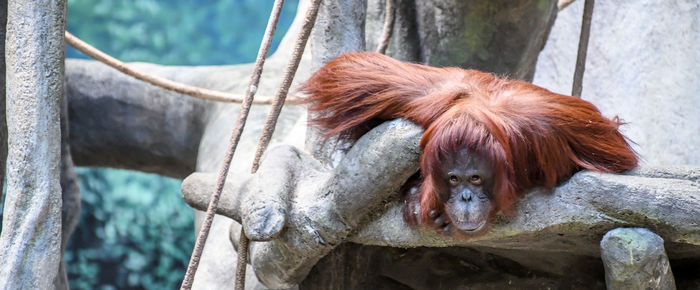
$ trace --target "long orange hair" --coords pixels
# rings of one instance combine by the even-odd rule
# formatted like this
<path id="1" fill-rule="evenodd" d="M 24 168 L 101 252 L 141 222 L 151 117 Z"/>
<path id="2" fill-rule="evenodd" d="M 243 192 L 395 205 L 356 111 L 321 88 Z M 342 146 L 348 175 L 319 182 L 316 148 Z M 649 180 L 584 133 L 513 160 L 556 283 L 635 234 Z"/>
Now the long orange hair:
<path id="1" fill-rule="evenodd" d="M 331 61 L 314 74 L 301 86 L 301 91 L 309 95 L 307 99 L 311 125 L 319 129 L 327 138 L 338 134 L 342 139 L 353 140 L 385 120 L 404 118 L 419 124 L 426 130 L 420 142 L 421 150 L 420 220 L 427 220 L 431 210 L 443 211 L 445 189 L 442 180 L 441 163 L 463 147 L 488 159 L 492 166 L 495 178 L 493 193 L 497 211 L 512 212 L 514 202 L 529 188 L 538 187 L 550 188 L 583 168 L 603 172 L 620 172 L 637 166 L 637 156 L 623 135 L 618 130 L 619 120 L 605 118 L 593 104 L 578 98 L 554 93 L 526 82 L 501 78 L 488 73 L 457 68 L 437 68 L 398 61 L 378 53 L 347 53 Z"/>

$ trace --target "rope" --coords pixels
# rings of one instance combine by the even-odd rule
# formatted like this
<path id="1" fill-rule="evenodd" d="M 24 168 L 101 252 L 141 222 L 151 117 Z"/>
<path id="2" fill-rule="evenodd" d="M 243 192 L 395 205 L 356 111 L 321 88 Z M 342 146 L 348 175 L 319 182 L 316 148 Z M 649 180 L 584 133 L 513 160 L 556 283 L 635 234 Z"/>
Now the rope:
<path id="1" fill-rule="evenodd" d="M 393 7 L 392 2 L 395 0 L 386 0 L 385 15 L 385 20 L 383 28 L 383 33 L 381 38 L 380 43 L 376 51 L 377 53 L 385 54 L 387 48 L 391 37 L 393 32 L 393 24 L 395 16 L 395 10 Z"/>
<path id="2" fill-rule="evenodd" d="M 215 101 L 224 102 L 239 103 L 243 102 L 243 96 L 236 94 L 201 88 L 180 83 L 139 71 L 131 66 L 103 52 L 78 38 L 67 31 L 65 31 L 65 38 L 67 43 L 88 56 L 113 68 L 125 74 L 158 87 L 197 98 Z M 286 103 L 293 104 L 297 104 L 301 103 L 301 98 L 289 98 Z M 271 104 L 271 99 L 266 99 L 253 101 L 254 104 Z"/>
<path id="3" fill-rule="evenodd" d="M 584 9 L 582 19 L 582 23 L 575 69 L 572 88 L 572 96 L 581 97 L 582 89 L 582 80 L 584 72 L 588 45 L 594 5 L 595 0 L 586 0 L 584 4 Z"/>
<path id="4" fill-rule="evenodd" d="M 283 80 L 275 96 L 264 126 L 263 133 L 258 144 L 255 157 L 251 169 L 251 173 L 257 172 L 261 156 L 268 146 L 282 108 L 305 49 L 308 38 L 315 23 L 321 0 L 312 0 L 307 12 L 300 32 L 297 38 L 294 49 L 289 62 L 286 68 Z M 244 290 L 246 265 L 248 253 L 248 239 L 243 228 L 241 228 L 240 240 L 238 250 L 238 258 L 235 290 Z"/>
<path id="5" fill-rule="evenodd" d="M 193 282 L 208 235 L 218 206 L 218 202 L 224 186 L 233 156 L 235 152 L 245 125 L 259 82 L 266 56 L 272 41 L 272 37 L 275 31 L 284 0 L 276 0 L 269 18 L 265 33 L 258 52 L 253 72 L 250 79 L 235 127 L 232 133 L 228 148 L 218 175 L 216 187 L 208 206 L 202 227 L 198 235 L 192 255 L 188 265 L 187 271 L 180 289 L 185 290 L 191 289 Z M 239 248 L 239 252 L 247 250 L 247 247 Z"/>

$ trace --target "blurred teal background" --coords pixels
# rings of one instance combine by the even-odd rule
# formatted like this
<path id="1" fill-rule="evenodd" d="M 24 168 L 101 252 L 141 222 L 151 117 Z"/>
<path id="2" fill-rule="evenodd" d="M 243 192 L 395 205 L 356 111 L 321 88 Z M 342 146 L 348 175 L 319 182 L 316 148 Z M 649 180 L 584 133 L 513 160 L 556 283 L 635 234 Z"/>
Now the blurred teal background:
<path id="1" fill-rule="evenodd" d="M 78 176 L 82 195 L 82 209 L 80 223 L 69 244 L 66 257 L 72 289 L 176 289 L 182 279 L 194 244 L 193 213 L 180 197 L 180 181 L 155 175 L 121 170 L 89 168 L 78 168 L 76 172 Z M 69 0 L 67 29 L 76 36 L 120 60 L 148 62 L 169 65 L 215 65 L 254 62 L 273 1 L 245 0 L 208 1 L 202 0 Z M 297 1 L 285 1 L 278 29 L 273 41 L 273 52 L 290 24 L 296 11 Z M 69 47 L 66 55 L 70 58 L 87 58 L 83 54 Z"/>
<path id="2" fill-rule="evenodd" d="M 253 62 L 255 58 L 273 4 L 273 0 L 223 0 L 219 1 L 203 0 L 69 0 L 67 29 L 76 36 L 105 52 L 123 61 L 140 61 L 171 65 L 214 65 Z M 273 39 L 272 52 L 275 49 L 294 17 L 298 0 L 285 2 L 276 34 Z M 70 58 L 86 58 L 79 52 L 69 47 L 66 55 Z"/>

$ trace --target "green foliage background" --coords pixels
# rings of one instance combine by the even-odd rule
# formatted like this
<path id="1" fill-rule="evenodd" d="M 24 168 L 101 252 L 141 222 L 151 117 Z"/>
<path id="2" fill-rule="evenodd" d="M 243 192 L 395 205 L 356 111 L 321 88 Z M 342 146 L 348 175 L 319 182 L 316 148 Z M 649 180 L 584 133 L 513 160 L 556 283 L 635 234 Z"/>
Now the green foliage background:
<path id="1" fill-rule="evenodd" d="M 131 288 L 160 289 L 177 287 L 181 279 L 194 243 L 192 210 L 186 206 L 179 195 L 180 181 L 151 174 L 139 173 L 121 170 L 77 168 L 76 173 L 79 179 L 82 197 L 82 209 L 80 223 L 69 243 L 65 258 L 68 268 L 70 284 L 73 289 L 96 289 Z"/>
<path id="2" fill-rule="evenodd" d="M 82 196 L 82 209 L 80 223 L 69 244 L 66 257 L 72 289 L 173 289 L 179 286 L 194 244 L 192 211 L 180 198 L 180 181 L 155 175 L 120 170 L 77 168 Z M 247 0 L 226 0 L 220 1 L 198 0 L 68 0 L 68 31 L 96 47 L 123 61 L 140 61 L 171 65 L 212 65 L 241 63 L 254 61 L 273 1 Z M 286 1 L 273 45 L 273 51 L 286 31 L 296 11 L 297 1 Z M 68 57 L 86 58 L 81 53 L 69 47 L 66 52 Z"/>
<path id="3" fill-rule="evenodd" d="M 212 65 L 242 63 L 254 61 L 272 6 L 273 0 L 223 0 L 219 1 L 207 0 L 68 0 L 68 30 L 78 37 L 107 53 L 124 61 L 141 61 L 173 65 Z M 277 32 L 273 39 L 273 52 L 294 17 L 298 0 L 285 1 Z M 80 53 L 69 47 L 67 57 L 85 57 Z"/>

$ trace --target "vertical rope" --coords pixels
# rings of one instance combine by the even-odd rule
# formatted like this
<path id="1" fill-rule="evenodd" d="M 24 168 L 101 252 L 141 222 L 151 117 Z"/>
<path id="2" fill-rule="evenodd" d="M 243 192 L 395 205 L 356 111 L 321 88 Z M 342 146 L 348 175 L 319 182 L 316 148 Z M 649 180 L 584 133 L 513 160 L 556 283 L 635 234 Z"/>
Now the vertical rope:
<path id="1" fill-rule="evenodd" d="M 223 189 L 233 156 L 235 152 L 245 125 L 259 82 L 266 56 L 267 56 L 282 8 L 284 0 L 276 0 L 269 18 L 265 33 L 259 49 L 254 68 L 240 109 L 240 113 L 230 139 L 228 148 L 224 158 L 224 161 L 220 169 L 215 190 L 210 200 L 202 227 L 198 235 L 192 255 L 188 265 L 187 271 L 180 289 L 191 289 L 193 282 L 210 229 L 218 206 L 218 202 Z"/>
<path id="2" fill-rule="evenodd" d="M 236 269 L 234 289 L 237 290 L 243 290 L 245 287 L 245 277 L 246 273 L 249 249 L 249 240 L 245 234 L 243 227 L 241 227 L 239 242 L 237 249 L 237 264 Z"/>
<path id="3" fill-rule="evenodd" d="M 396 0 L 385 0 L 386 4 L 385 9 L 385 19 L 382 36 L 380 40 L 379 46 L 377 48 L 376 52 L 383 54 L 385 54 L 387 48 L 391 37 L 393 32 L 393 24 L 395 16 L 395 10 L 393 7 L 392 2 Z"/>
<path id="4" fill-rule="evenodd" d="M 595 0 L 586 0 L 584 6 L 583 16 L 577 56 L 576 64 L 572 88 L 572 96 L 581 97 L 582 89 L 582 80 L 584 72 L 588 45 L 594 5 Z"/>
<path id="5" fill-rule="evenodd" d="M 307 12 L 300 32 L 297 38 L 294 49 L 289 62 L 287 65 L 282 83 L 276 93 L 265 123 L 262 135 L 257 146 L 255 157 L 251 169 L 251 173 L 257 172 L 262 154 L 268 146 L 279 116 L 295 74 L 301 60 L 308 39 L 315 22 L 321 0 L 312 0 Z M 245 276 L 248 252 L 248 245 L 249 241 L 243 228 L 241 228 L 240 239 L 238 250 L 238 258 L 235 290 L 244 290 Z"/>
<path id="6" fill-rule="evenodd" d="M 259 164 L 260 158 L 269 143 L 270 139 L 286 97 L 299 64 L 312 28 L 313 28 L 321 0 L 313 0 L 307 13 L 300 33 L 296 41 L 295 47 L 290 60 L 286 68 L 284 78 L 275 96 L 263 130 L 264 133 L 259 142 L 251 171 L 253 173 L 257 171 Z"/>

